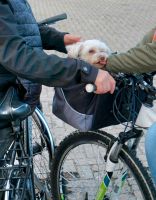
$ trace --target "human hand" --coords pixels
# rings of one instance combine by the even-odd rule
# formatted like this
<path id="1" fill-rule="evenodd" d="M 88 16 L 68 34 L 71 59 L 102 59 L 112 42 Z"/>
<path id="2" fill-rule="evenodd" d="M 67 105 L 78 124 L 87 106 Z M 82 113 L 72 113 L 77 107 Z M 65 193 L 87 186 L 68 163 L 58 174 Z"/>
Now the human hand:
<path id="1" fill-rule="evenodd" d="M 112 76 L 106 71 L 99 69 L 98 74 L 95 81 L 96 89 L 95 93 L 98 94 L 103 94 L 109 92 L 112 94 L 113 94 L 113 91 L 114 93 L 116 83 Z"/>
<path id="2" fill-rule="evenodd" d="M 73 44 L 80 41 L 81 39 L 82 38 L 71 34 L 65 34 L 64 37 L 64 44 L 67 45 Z"/>

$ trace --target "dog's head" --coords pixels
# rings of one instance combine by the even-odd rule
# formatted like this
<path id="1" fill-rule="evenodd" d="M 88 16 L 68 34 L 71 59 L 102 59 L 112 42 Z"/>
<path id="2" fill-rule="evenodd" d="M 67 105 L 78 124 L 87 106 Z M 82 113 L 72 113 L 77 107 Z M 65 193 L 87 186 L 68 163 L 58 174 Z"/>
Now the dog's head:
<path id="1" fill-rule="evenodd" d="M 68 56 L 74 58 L 78 58 L 86 61 L 93 65 L 94 65 L 99 68 L 102 68 L 105 63 L 107 57 L 111 54 L 111 50 L 109 48 L 105 43 L 98 40 L 87 40 L 83 42 L 79 42 L 72 45 L 67 46 L 66 49 L 67 47 Z"/>

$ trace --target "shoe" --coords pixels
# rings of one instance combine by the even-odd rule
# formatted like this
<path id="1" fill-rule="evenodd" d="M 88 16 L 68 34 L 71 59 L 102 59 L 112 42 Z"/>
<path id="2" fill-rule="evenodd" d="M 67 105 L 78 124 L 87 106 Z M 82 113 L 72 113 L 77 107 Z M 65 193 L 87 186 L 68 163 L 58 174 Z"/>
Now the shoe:
<path id="1" fill-rule="evenodd" d="M 43 149 L 43 147 L 38 143 L 36 141 L 33 145 L 33 156 L 38 155 L 36 154 L 41 154 L 41 153 Z"/>

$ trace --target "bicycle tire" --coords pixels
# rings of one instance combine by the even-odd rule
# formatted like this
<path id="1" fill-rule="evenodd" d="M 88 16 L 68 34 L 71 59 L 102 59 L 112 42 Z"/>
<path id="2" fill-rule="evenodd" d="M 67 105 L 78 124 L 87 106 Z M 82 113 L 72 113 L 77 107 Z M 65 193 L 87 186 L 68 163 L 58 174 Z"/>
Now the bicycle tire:
<path id="1" fill-rule="evenodd" d="M 83 158 L 80 152 L 84 149 L 76 149 L 85 145 L 94 144 L 99 145 L 98 148 L 103 150 L 107 151 L 109 143 L 114 141 L 115 138 L 111 135 L 103 131 L 99 131 L 95 132 L 75 132 L 66 137 L 60 144 L 57 149 L 55 158 L 53 163 L 52 174 L 52 182 L 53 200 L 68 200 L 72 199 L 81 200 L 86 200 L 95 199 L 96 191 L 97 191 L 96 185 L 93 180 L 97 176 L 93 176 L 96 172 L 97 168 L 99 173 L 101 173 L 99 169 L 94 166 L 91 159 L 90 162 L 95 169 L 94 173 L 89 176 L 90 171 L 88 169 L 87 173 L 88 178 L 85 183 L 85 174 L 81 173 L 83 167 L 83 161 L 86 168 L 90 169 L 88 166 L 86 156 Z M 111 188 L 109 188 L 108 194 L 104 199 L 110 200 L 119 199 L 135 199 L 142 200 L 140 199 L 149 200 L 156 200 L 156 192 L 151 179 L 149 175 L 144 167 L 137 157 L 124 145 L 119 156 L 120 164 L 124 164 L 129 169 L 127 181 L 122 189 L 124 193 L 117 194 L 121 196 L 114 198 L 111 193 Z M 73 151 L 74 152 L 73 156 L 69 153 Z M 81 158 L 77 163 L 76 158 Z M 89 149 L 82 154 L 88 153 Z M 79 179 L 83 176 L 83 181 Z M 78 185 L 73 187 L 74 183 Z M 129 190 L 130 194 L 125 192 Z M 104 174 L 102 172 L 102 179 Z M 115 174 L 117 170 L 115 168 Z M 113 182 L 112 184 L 109 186 L 113 186 Z M 97 158 L 95 156 L 94 160 Z M 114 176 L 114 181 L 116 178 Z M 137 185 L 137 190 L 135 189 Z M 79 190 L 82 189 L 82 192 Z M 81 167 L 82 169 L 78 169 Z M 69 161 L 69 163 L 66 162 Z M 104 169 L 101 170 L 104 171 Z M 127 196 L 130 195 L 130 197 Z"/>
<path id="2" fill-rule="evenodd" d="M 23 139 L 23 146 L 25 150 L 26 155 L 28 156 L 28 160 L 30 169 L 30 173 L 27 185 L 28 190 L 25 194 L 25 196 L 24 200 L 35 200 L 35 193 L 34 180 L 33 176 L 34 177 L 33 161 L 32 158 L 33 153 L 32 140 L 32 135 L 30 131 L 30 126 L 29 128 L 30 124 L 31 118 L 30 116 L 28 117 L 24 120 L 23 127 L 24 125 L 23 130 L 24 130 L 23 134 L 24 132 Z"/>
<path id="3" fill-rule="evenodd" d="M 51 154 L 49 147 L 48 142 L 45 138 L 43 127 L 39 118 L 38 117 L 35 113 L 33 113 L 32 118 L 32 146 L 36 143 L 41 147 L 40 151 L 34 154 L 33 153 L 33 157 L 34 177 L 34 182 L 36 195 L 36 199 L 52 200 L 51 199 L 52 195 L 51 194 L 51 175 L 50 177 L 51 171 L 51 165 L 52 161 Z"/>

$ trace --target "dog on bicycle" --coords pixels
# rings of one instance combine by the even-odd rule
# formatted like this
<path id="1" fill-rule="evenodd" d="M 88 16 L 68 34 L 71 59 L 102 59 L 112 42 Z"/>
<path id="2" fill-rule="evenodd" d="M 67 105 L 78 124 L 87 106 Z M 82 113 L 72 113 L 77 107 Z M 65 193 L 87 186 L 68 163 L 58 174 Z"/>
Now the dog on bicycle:
<path id="1" fill-rule="evenodd" d="M 93 39 L 92 40 L 88 40 L 81 42 L 76 43 L 71 45 L 66 46 L 67 52 L 68 52 L 68 56 L 74 58 L 81 59 L 97 67 L 98 68 L 102 68 L 106 61 L 106 59 L 111 53 L 111 51 L 109 47 L 103 42 L 99 40 Z"/>

